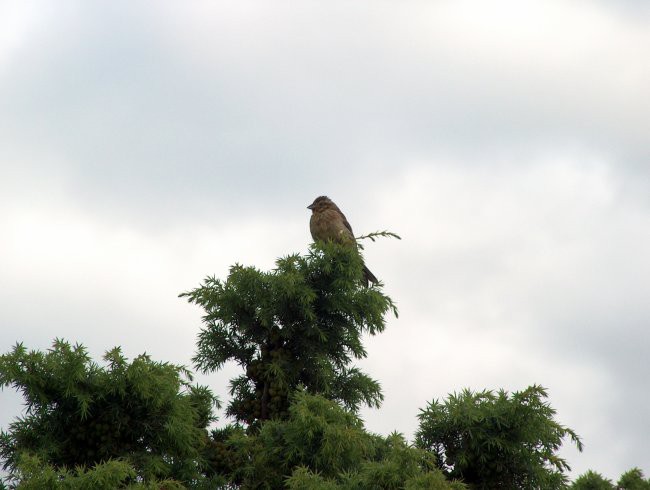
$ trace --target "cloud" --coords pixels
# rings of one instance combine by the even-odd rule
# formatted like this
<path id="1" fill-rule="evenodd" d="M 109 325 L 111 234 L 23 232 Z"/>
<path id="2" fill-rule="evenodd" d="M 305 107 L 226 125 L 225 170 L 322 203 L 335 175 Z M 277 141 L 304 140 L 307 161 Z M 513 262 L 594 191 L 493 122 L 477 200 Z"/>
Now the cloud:
<path id="1" fill-rule="evenodd" d="M 649 123 L 648 64 L 643 47 L 649 44 L 648 15 L 632 16 L 601 3 L 530 2 L 524 4 L 503 0 L 487 7 L 477 2 L 411 2 L 407 8 L 390 2 L 331 3 L 326 6 L 311 1 L 299 8 L 285 2 L 270 7 L 256 2 L 197 3 L 184 9 L 165 2 L 155 11 L 138 4 L 128 9 L 112 6 L 70 9 L 46 23 L 17 48 L 3 80 L 3 157 L 30 147 L 31 166 L 56 157 L 75 193 L 85 193 L 90 205 L 115 208 L 126 214 L 134 205 L 154 215 L 156 208 L 206 218 L 199 210 L 241 198 L 237 204 L 244 208 L 252 196 L 272 192 L 277 200 L 296 195 L 294 182 L 316 183 L 326 188 L 341 187 L 339 176 L 345 172 L 348 188 L 358 188 L 373 168 L 392 169 L 406 160 L 444 151 L 453 155 L 495 153 L 520 154 L 523 163 L 548 146 L 597 152 L 615 160 L 621 170 L 647 179 L 648 144 L 644 128 Z"/>
<path id="2" fill-rule="evenodd" d="M 372 375 L 383 381 L 387 406 L 379 412 L 367 411 L 364 416 L 372 429 L 386 432 L 390 424 L 409 435 L 416 429 L 415 407 L 424 407 L 425 402 L 465 387 L 520 390 L 535 382 L 549 388 L 551 404 L 558 410 L 558 419 L 582 435 L 588 447 L 584 455 L 565 448 L 576 474 L 594 467 L 614 477 L 635 464 L 643 465 L 645 442 L 634 435 L 650 429 L 644 415 L 629 408 L 646 405 L 638 388 L 644 385 L 646 357 L 642 348 L 650 342 L 650 336 L 644 326 L 650 313 L 645 292 L 649 289 L 650 264 L 644 251 L 650 247 L 645 202 L 627 200 L 612 164 L 586 155 L 550 155 L 524 167 L 514 161 L 491 166 L 477 164 L 470 168 L 439 157 L 403 173 L 402 177 L 385 182 L 378 195 L 391 198 L 374 200 L 362 222 L 378 220 L 405 238 L 397 243 L 372 245 L 366 248 L 366 259 L 401 308 L 400 318 L 391 320 L 388 331 L 379 338 L 369 339 L 369 359 L 363 362 Z M 599 457 L 609 440 L 626 439 L 604 458 Z M 613 424 L 625 412 L 630 425 Z"/>
<path id="3" fill-rule="evenodd" d="M 214 78 L 247 111 L 260 118 L 267 130 L 290 128 L 298 121 L 311 135 L 322 134 L 330 141 L 353 144 L 345 136 L 351 134 L 356 142 L 366 141 L 388 145 L 397 139 L 402 153 L 406 143 L 425 151 L 436 145 L 479 151 L 493 145 L 502 146 L 499 135 L 519 136 L 532 143 L 587 144 L 607 143 L 618 148 L 634 143 L 647 149 L 641 122 L 647 119 L 648 64 L 642 47 L 648 43 L 647 16 L 633 19 L 601 4 L 499 1 L 488 6 L 475 2 L 412 2 L 407 9 L 390 2 L 373 3 L 373 10 L 364 2 L 321 8 L 253 8 L 249 2 L 222 15 L 211 15 L 202 8 L 190 15 L 174 15 L 175 29 L 188 52 L 212 67 Z"/>

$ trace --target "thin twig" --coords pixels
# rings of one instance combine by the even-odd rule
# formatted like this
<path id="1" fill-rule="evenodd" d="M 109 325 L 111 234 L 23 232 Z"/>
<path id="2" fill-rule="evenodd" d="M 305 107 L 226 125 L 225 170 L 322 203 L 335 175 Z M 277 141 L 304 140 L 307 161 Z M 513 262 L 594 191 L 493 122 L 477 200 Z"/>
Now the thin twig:
<path id="1" fill-rule="evenodd" d="M 379 232 L 374 232 L 367 235 L 363 235 L 355 238 L 357 241 L 365 239 L 369 239 L 375 242 L 377 237 L 382 237 L 395 238 L 401 240 L 401 237 L 395 233 L 388 231 L 383 231 Z M 362 244 L 358 242 L 358 246 L 361 250 L 364 248 Z"/>

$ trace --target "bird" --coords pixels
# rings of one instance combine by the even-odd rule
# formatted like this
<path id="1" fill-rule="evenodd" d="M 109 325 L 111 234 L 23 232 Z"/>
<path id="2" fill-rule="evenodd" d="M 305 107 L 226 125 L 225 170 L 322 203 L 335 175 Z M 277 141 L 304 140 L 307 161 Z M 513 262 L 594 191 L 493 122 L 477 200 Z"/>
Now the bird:
<path id="1" fill-rule="evenodd" d="M 310 231 L 314 241 L 331 241 L 357 248 L 357 244 L 350 224 L 345 216 L 339 208 L 331 199 L 326 196 L 319 196 L 306 208 L 311 210 L 312 214 L 310 220 Z M 377 283 L 379 279 L 363 264 L 364 284 L 367 288 L 369 282 Z"/>

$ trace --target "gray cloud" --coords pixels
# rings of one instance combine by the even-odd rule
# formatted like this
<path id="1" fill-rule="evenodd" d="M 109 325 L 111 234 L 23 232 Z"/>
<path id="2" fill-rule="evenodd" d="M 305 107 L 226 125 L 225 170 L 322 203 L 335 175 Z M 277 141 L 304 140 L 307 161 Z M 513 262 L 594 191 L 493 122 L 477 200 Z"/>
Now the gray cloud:
<path id="1" fill-rule="evenodd" d="M 406 9 L 387 2 L 369 11 L 363 3 L 350 7 L 335 3 L 326 9 L 314 2 L 298 10 L 289 5 L 269 7 L 247 2 L 214 8 L 198 7 L 180 12 L 171 4 L 155 12 L 143 7 L 77 7 L 67 16 L 60 16 L 22 46 L 3 85 L 5 96 L 3 133 L 21 149 L 37 139 L 39 157 L 57 156 L 61 165 L 67 166 L 76 189 L 89 188 L 122 197 L 148 208 L 160 205 L 158 196 L 232 196 L 231 189 L 251 195 L 267 192 L 269 178 L 285 193 L 295 187 L 290 183 L 318 178 L 333 186 L 344 169 L 357 184 L 369 166 L 394 167 L 410 156 L 422 156 L 437 150 L 474 155 L 490 151 L 526 153 L 548 145 L 585 147 L 617 156 L 620 166 L 645 173 L 648 146 L 646 141 L 648 68 L 643 49 L 649 39 L 643 25 L 606 9 L 535 4 L 532 12 L 515 8 L 510 18 L 449 3 L 412 5 Z M 573 23 L 585 15 L 592 22 Z"/>

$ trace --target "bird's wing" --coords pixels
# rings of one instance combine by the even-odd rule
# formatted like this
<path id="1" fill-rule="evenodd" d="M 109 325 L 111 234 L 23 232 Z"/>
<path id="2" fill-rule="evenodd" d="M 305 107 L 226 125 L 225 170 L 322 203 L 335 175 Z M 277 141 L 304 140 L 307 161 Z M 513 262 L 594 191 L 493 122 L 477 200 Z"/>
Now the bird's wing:
<path id="1" fill-rule="evenodd" d="M 343 222 L 344 226 L 348 229 L 352 237 L 354 238 L 354 234 L 352 228 L 347 219 L 343 213 L 341 213 L 342 219 L 343 217 Z"/>

